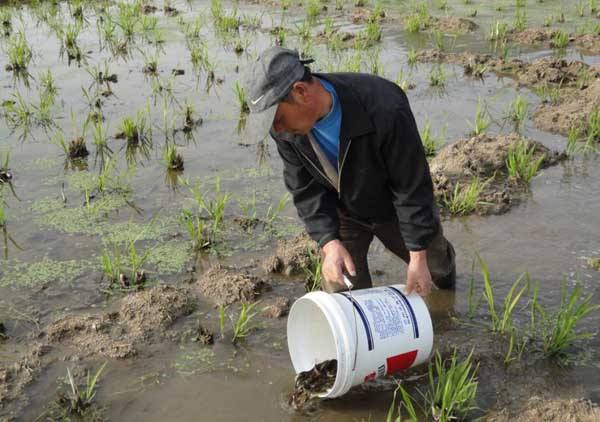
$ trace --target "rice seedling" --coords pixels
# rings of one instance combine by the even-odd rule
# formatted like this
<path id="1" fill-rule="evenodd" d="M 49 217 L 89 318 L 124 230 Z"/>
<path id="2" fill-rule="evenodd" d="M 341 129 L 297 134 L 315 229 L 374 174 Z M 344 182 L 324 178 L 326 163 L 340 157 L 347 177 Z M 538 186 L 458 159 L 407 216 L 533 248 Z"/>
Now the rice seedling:
<path id="1" fill-rule="evenodd" d="M 428 121 L 426 121 L 424 128 L 421 134 L 421 138 L 425 153 L 427 157 L 435 156 L 439 147 L 440 147 L 441 143 L 440 139 L 439 139 L 431 134 L 431 123 Z"/>
<path id="2" fill-rule="evenodd" d="M 5 69 L 8 71 L 12 71 L 18 74 L 23 74 L 27 75 L 27 69 L 33 57 L 33 53 L 29 45 L 26 37 L 24 31 L 20 31 L 10 36 L 6 42 L 6 51 L 8 64 Z"/>
<path id="3" fill-rule="evenodd" d="M 585 124 L 585 134 L 587 142 L 585 142 L 591 146 L 599 142 L 600 142 L 600 106 L 595 106 L 588 116 L 587 121 Z"/>
<path id="4" fill-rule="evenodd" d="M 402 417 L 403 409 L 408 415 L 408 421 L 413 422 L 418 422 L 419 420 L 415 407 L 414 399 L 410 395 L 402 386 L 399 382 L 394 392 L 393 399 L 386 417 L 386 422 L 402 422 Z M 399 401 L 397 401 L 398 392 L 400 392 L 401 397 Z M 400 403 L 397 406 L 396 403 Z"/>
<path id="5" fill-rule="evenodd" d="M 355 0 L 354 2 L 354 6 L 357 7 L 364 7 L 366 6 L 367 0 Z"/>
<path id="6" fill-rule="evenodd" d="M 35 110 L 22 96 L 19 91 L 16 91 L 11 95 L 12 99 L 4 101 L 1 106 L 4 108 L 4 116 L 8 127 L 12 130 L 19 128 L 23 130 L 24 135 L 28 133 L 30 128 L 34 122 Z"/>
<path id="7" fill-rule="evenodd" d="M 448 1 L 446 0 L 436 0 L 437 8 L 440 10 L 447 10 L 448 8 Z"/>
<path id="8" fill-rule="evenodd" d="M 218 32 L 225 33 L 238 31 L 241 24 L 241 19 L 238 15 L 237 9 L 232 10 L 229 14 L 221 12 L 220 16 L 214 20 L 214 24 Z"/>
<path id="9" fill-rule="evenodd" d="M 579 142 L 581 139 L 580 132 L 581 134 L 580 125 L 572 125 L 569 130 L 567 141 L 567 145 L 565 151 L 568 156 L 573 156 L 581 150 L 581 146 Z"/>
<path id="10" fill-rule="evenodd" d="M 343 63 L 341 67 L 344 71 L 357 73 L 361 71 L 362 64 L 362 60 L 363 56 L 360 52 L 354 52 L 353 54 L 346 56 Z"/>
<path id="11" fill-rule="evenodd" d="M 138 110 L 134 118 L 127 116 L 123 118 L 120 124 L 119 131 L 115 136 L 118 139 L 125 139 L 130 144 L 137 145 L 141 143 L 145 143 L 150 142 L 152 135 L 151 127 L 148 121 L 148 116 L 149 112 L 146 110 Z"/>
<path id="12" fill-rule="evenodd" d="M 589 0 L 589 7 L 590 13 L 594 14 L 595 13 L 598 11 L 598 0 Z"/>
<path id="13" fill-rule="evenodd" d="M 478 9 L 477 8 L 473 8 L 468 11 L 470 12 L 467 12 L 467 16 L 472 18 L 476 17 L 478 13 Z"/>
<path id="14" fill-rule="evenodd" d="M 220 0 L 211 0 L 211 13 L 214 20 L 219 20 L 223 14 L 223 10 L 222 1 Z"/>
<path id="15" fill-rule="evenodd" d="M 398 74 L 395 80 L 396 85 L 397 85 L 405 92 L 415 87 L 415 84 L 406 77 L 405 76 L 404 71 L 401 69 Z"/>
<path id="16" fill-rule="evenodd" d="M 96 395 L 98 382 L 107 362 L 105 362 L 92 376 L 88 369 L 85 379 L 85 383 L 76 382 L 71 372 L 67 367 L 67 383 L 69 391 L 65 393 L 61 391 L 56 400 L 45 413 L 38 418 L 46 417 L 50 420 L 69 420 L 73 418 L 81 418 L 85 420 L 102 420 L 98 409 L 94 409 L 94 399 Z"/>
<path id="17" fill-rule="evenodd" d="M 458 216 L 462 215 L 466 215 L 474 211 L 478 205 L 482 203 L 480 199 L 481 194 L 487 185 L 489 181 L 482 182 L 476 177 L 469 183 L 463 186 L 457 181 L 451 194 L 444 197 L 442 201 L 443 204 L 450 214 Z"/>
<path id="18" fill-rule="evenodd" d="M 506 41 L 507 37 L 508 29 L 508 24 L 504 22 L 499 21 L 495 21 L 492 25 L 488 33 L 488 40 L 497 42 L 501 41 Z"/>
<path id="19" fill-rule="evenodd" d="M 417 62 L 417 53 L 416 49 L 412 48 L 411 48 L 407 54 L 407 64 L 410 66 L 415 66 Z"/>
<path id="20" fill-rule="evenodd" d="M 12 17 L 10 9 L 9 9 L 5 7 L 0 9 L 0 28 L 2 31 L 2 35 L 6 37 L 10 36 L 10 34 L 12 30 Z"/>
<path id="21" fill-rule="evenodd" d="M 320 290 L 323 277 L 322 273 L 323 259 L 319 252 L 310 248 L 307 250 L 308 260 L 308 265 L 304 268 L 305 278 L 305 288 L 306 292 L 310 292 Z"/>
<path id="22" fill-rule="evenodd" d="M 476 78 L 483 79 L 485 74 L 488 70 L 488 66 L 483 63 L 473 63 L 471 60 L 464 65 L 464 74 L 467 75 L 472 76 Z"/>
<path id="23" fill-rule="evenodd" d="M 433 42 L 434 46 L 439 50 L 441 51 L 445 51 L 446 47 L 444 34 L 439 30 L 435 30 L 432 34 Z"/>
<path id="24" fill-rule="evenodd" d="M 539 87 L 535 88 L 534 89 L 536 93 L 542 100 L 542 101 L 547 102 L 553 105 L 558 105 L 560 101 L 561 91 L 562 82 L 557 85 L 553 85 L 548 83 L 545 83 Z"/>
<path id="25" fill-rule="evenodd" d="M 184 171 L 184 162 L 183 158 L 180 153 L 178 153 L 177 149 L 173 143 L 167 142 L 165 145 L 163 153 L 163 160 L 166 166 L 169 170 L 178 171 Z"/>
<path id="26" fill-rule="evenodd" d="M 527 17 L 526 10 L 524 9 L 519 8 L 516 10 L 515 19 L 513 25 L 515 30 L 521 32 L 519 31 L 524 31 L 527 27 Z"/>
<path id="27" fill-rule="evenodd" d="M 182 182 L 186 185 L 191 193 L 199 214 L 205 214 L 210 221 L 210 225 L 208 227 L 211 240 L 215 239 L 222 228 L 225 209 L 231 198 L 230 194 L 221 192 L 220 180 L 218 177 L 215 181 L 212 194 L 208 192 L 203 192 L 201 184 L 192 185 L 186 180 Z M 209 197 L 210 194 L 212 198 Z"/>
<path id="28" fill-rule="evenodd" d="M 198 16 L 196 19 L 190 22 L 183 22 L 180 27 L 182 32 L 184 35 L 187 41 L 200 39 L 202 29 L 204 25 L 204 20 L 202 16 Z"/>
<path id="29" fill-rule="evenodd" d="M 39 84 L 41 89 L 42 95 L 47 95 L 51 99 L 53 104 L 55 98 L 58 93 L 58 89 L 52 73 L 49 68 L 45 73 L 41 73 L 39 77 Z"/>
<path id="30" fill-rule="evenodd" d="M 1 188 L 4 183 L 9 183 L 12 179 L 12 174 L 9 167 L 10 157 L 10 149 L 4 153 L 0 150 L 0 188 Z M 1 193 L 2 191 L 0 190 L 0 201 L 2 200 Z"/>
<path id="31" fill-rule="evenodd" d="M 488 307 L 488 311 L 491 321 L 491 330 L 501 335 L 510 333 L 513 328 L 513 314 L 516 307 L 523 294 L 529 286 L 530 282 L 529 275 L 526 273 L 521 274 L 513 284 L 506 295 L 501 309 L 497 309 L 495 302 L 492 284 L 488 266 L 486 262 L 479 256 L 478 257 L 481 271 L 484 283 L 484 294 Z"/>
<path id="32" fill-rule="evenodd" d="M 4 208 L 4 202 L 2 201 L 0 201 L 0 228 L 5 228 L 7 220 L 6 218 L 6 214 Z"/>
<path id="33" fill-rule="evenodd" d="M 361 35 L 368 43 L 373 43 L 381 41 L 382 31 L 379 21 L 375 20 L 367 23 L 366 29 L 364 31 Z"/>
<path id="34" fill-rule="evenodd" d="M 194 70 L 203 70 L 208 72 L 212 67 L 209 58 L 208 46 L 204 42 L 199 41 L 188 43 L 188 49 L 190 53 L 190 59 L 192 66 Z"/>
<path id="35" fill-rule="evenodd" d="M 280 26 L 275 29 L 272 33 L 275 39 L 275 44 L 279 46 L 283 46 L 286 45 L 287 34 L 287 30 L 283 27 Z"/>
<path id="36" fill-rule="evenodd" d="M 81 32 L 82 28 L 81 23 L 77 22 L 73 24 L 67 24 L 64 28 L 60 26 L 60 34 L 57 34 L 62 41 L 61 49 L 60 52 L 62 56 L 66 51 L 69 62 L 73 60 L 80 62 L 82 58 L 82 54 L 79 46 L 77 40 Z"/>
<path id="37" fill-rule="evenodd" d="M 520 139 L 513 147 L 509 149 L 506 161 L 507 170 L 510 177 L 519 182 L 526 184 L 537 174 L 541 165 L 545 158 L 545 154 L 540 155 L 538 158 L 535 158 L 536 149 L 534 144 L 529 145 L 526 141 Z"/>
<path id="38" fill-rule="evenodd" d="M 585 15 L 585 10 L 586 6 L 584 1 L 582 0 L 578 0 L 578 1 L 575 6 L 576 12 L 579 17 L 584 17 Z"/>
<path id="39" fill-rule="evenodd" d="M 131 4 L 123 2 L 119 2 L 118 5 L 118 10 L 116 23 L 121 29 L 127 40 L 132 40 L 138 31 L 138 27 L 141 22 L 141 7 L 136 3 Z"/>
<path id="40" fill-rule="evenodd" d="M 487 109 L 482 107 L 482 102 L 479 98 L 476 109 L 475 118 L 473 123 L 469 122 L 469 124 L 472 128 L 471 135 L 478 136 L 482 134 L 486 131 L 490 124 L 490 118 L 489 120 Z"/>
<path id="41" fill-rule="evenodd" d="M 275 208 L 271 203 L 266 211 L 264 221 L 267 228 L 272 229 L 274 224 L 283 210 L 284 210 L 290 198 L 289 194 L 286 192 L 279 200 Z"/>
<path id="42" fill-rule="evenodd" d="M 182 210 L 178 220 L 181 225 L 185 227 L 192 242 L 194 252 L 200 251 L 211 245 L 211 237 L 207 230 L 205 222 L 198 214 L 195 214 L 188 210 Z"/>
<path id="43" fill-rule="evenodd" d="M 339 10 L 338 11 L 342 10 L 345 2 L 345 0 L 335 0 L 335 10 Z"/>
<path id="44" fill-rule="evenodd" d="M 371 51 L 368 55 L 368 64 L 370 73 L 377 75 L 382 76 L 384 72 L 384 69 L 382 64 L 380 60 L 380 56 L 379 51 Z"/>
<path id="45" fill-rule="evenodd" d="M 431 69 L 429 76 L 429 85 L 433 87 L 443 87 L 446 82 L 446 77 L 443 66 L 440 64 L 435 64 Z"/>
<path id="46" fill-rule="evenodd" d="M 458 419 L 463 419 L 472 411 L 476 409 L 475 402 L 478 385 L 477 376 L 478 365 L 474 365 L 472 359 L 472 351 L 462 362 L 458 361 L 456 349 L 449 359 L 443 360 L 437 350 L 433 363 L 430 363 L 428 372 L 429 386 L 425 394 L 422 394 L 425 402 L 425 407 L 430 413 L 434 420 L 447 422 Z"/>
<path id="47" fill-rule="evenodd" d="M 247 101 L 246 95 L 244 89 L 239 82 L 237 80 L 234 86 L 234 91 L 236 95 L 240 109 L 240 113 L 244 114 L 248 114 L 250 111 Z"/>
<path id="48" fill-rule="evenodd" d="M 317 19 L 322 9 L 322 7 L 319 0 L 307 0 L 305 4 L 306 12 L 306 17 L 308 21 L 312 23 L 316 22 Z"/>
<path id="49" fill-rule="evenodd" d="M 555 31 L 552 37 L 551 44 L 552 47 L 558 49 L 563 49 L 568 45 L 570 41 L 570 37 L 569 34 L 561 30 L 556 30 L 558 31 Z"/>
<path id="50" fill-rule="evenodd" d="M 519 94 L 512 102 L 507 113 L 506 118 L 512 122 L 515 132 L 520 132 L 527 114 L 527 107 L 528 105 L 525 99 Z"/>
<path id="51" fill-rule="evenodd" d="M 536 314 L 540 319 L 534 322 L 537 331 L 541 340 L 541 351 L 546 357 L 561 358 L 565 358 L 567 349 L 573 345 L 577 341 L 591 338 L 595 333 L 577 331 L 577 326 L 581 320 L 592 313 L 600 310 L 600 305 L 592 305 L 592 294 L 582 296 L 581 286 L 577 284 L 568 295 L 566 284 L 563 283 L 559 308 L 553 312 L 546 311 L 538 301 L 534 301 L 534 307 Z"/>
<path id="52" fill-rule="evenodd" d="M 256 326 L 253 322 L 254 318 L 258 315 L 258 311 L 254 311 L 255 307 L 259 304 L 259 302 L 255 302 L 250 304 L 242 303 L 242 307 L 238 316 L 235 320 L 231 319 L 233 331 L 232 342 L 234 344 L 248 336 L 250 332 L 256 328 Z"/>

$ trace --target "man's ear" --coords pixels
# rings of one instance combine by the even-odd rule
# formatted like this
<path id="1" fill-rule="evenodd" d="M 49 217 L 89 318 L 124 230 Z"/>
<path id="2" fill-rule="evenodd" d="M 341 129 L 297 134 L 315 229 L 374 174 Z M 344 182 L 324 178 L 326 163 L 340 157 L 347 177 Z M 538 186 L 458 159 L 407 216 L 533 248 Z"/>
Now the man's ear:
<path id="1" fill-rule="evenodd" d="M 295 82 L 292 86 L 292 91 L 296 101 L 303 103 L 307 103 L 308 97 L 309 92 L 308 87 L 306 83 L 301 81 L 297 81 L 299 82 Z"/>

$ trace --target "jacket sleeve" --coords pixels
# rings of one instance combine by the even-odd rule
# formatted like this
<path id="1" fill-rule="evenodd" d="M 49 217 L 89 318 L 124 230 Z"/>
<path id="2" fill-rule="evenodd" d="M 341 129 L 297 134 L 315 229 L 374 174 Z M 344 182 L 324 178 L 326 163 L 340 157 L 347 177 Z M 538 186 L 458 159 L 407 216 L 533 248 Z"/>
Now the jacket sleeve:
<path id="1" fill-rule="evenodd" d="M 314 179 L 299 159 L 297 153 L 287 141 L 274 138 L 280 155 L 283 161 L 283 173 L 285 185 L 292 197 L 299 216 L 303 222 L 310 237 L 317 242 L 320 248 L 330 240 L 339 238 L 339 222 L 337 214 L 337 197 L 335 191 L 326 187 Z"/>
<path id="2" fill-rule="evenodd" d="M 414 117 L 408 105 L 408 101 L 405 96 L 405 103 L 397 105 L 394 112 L 392 128 L 385 138 L 383 146 L 383 158 L 387 168 L 393 203 L 400 225 L 400 229 L 406 245 L 410 251 L 417 251 L 426 249 L 438 230 L 438 223 L 434 216 L 434 206 L 433 186 L 427 160 Z"/>

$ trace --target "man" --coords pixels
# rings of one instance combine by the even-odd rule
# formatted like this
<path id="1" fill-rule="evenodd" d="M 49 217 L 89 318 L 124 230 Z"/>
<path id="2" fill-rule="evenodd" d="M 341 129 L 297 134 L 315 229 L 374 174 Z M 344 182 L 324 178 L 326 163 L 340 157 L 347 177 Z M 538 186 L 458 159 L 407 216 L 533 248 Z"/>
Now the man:
<path id="1" fill-rule="evenodd" d="M 355 288 L 367 288 L 372 286 L 367 259 L 368 248 L 375 235 L 388 249 L 408 263 L 407 276 L 407 293 L 414 291 L 424 296 L 430 293 L 433 281 L 439 288 L 453 288 L 455 281 L 454 248 L 444 237 L 433 195 L 433 187 L 427 161 L 413 115 L 404 92 L 392 82 L 373 75 L 344 73 L 312 74 L 307 66 L 312 60 L 300 60 L 297 52 L 280 47 L 265 50 L 248 69 L 244 83 L 251 112 L 260 113 L 264 116 L 284 164 L 284 180 L 309 235 L 318 243 L 323 255 L 324 291 L 333 292 L 345 289 L 344 274 L 348 275 Z"/>

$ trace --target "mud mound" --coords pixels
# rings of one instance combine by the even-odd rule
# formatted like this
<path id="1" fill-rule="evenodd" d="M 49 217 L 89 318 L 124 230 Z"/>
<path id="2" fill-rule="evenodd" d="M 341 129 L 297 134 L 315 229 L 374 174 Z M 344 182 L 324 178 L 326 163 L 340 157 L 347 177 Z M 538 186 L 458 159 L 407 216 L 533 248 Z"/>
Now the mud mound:
<path id="1" fill-rule="evenodd" d="M 193 311 L 195 304 L 195 300 L 187 290 L 164 286 L 157 286 L 150 289 L 132 294 L 123 299 L 120 312 L 108 313 L 97 315 L 68 315 L 52 323 L 46 330 L 48 342 L 66 344 L 76 349 L 80 355 L 99 355 L 114 358 L 126 358 L 137 354 L 136 344 L 146 340 L 150 335 L 167 327 L 176 319 Z"/>
<path id="2" fill-rule="evenodd" d="M 317 244 L 306 234 L 304 233 L 291 239 L 279 241 L 276 253 L 264 261 L 263 267 L 266 272 L 282 273 L 286 275 L 298 274 L 302 274 L 304 270 L 309 264 L 309 250 L 317 254 Z"/>
<path id="3" fill-rule="evenodd" d="M 595 79 L 590 86 L 582 90 L 578 90 L 565 94 L 559 104 L 544 103 L 540 105 L 534 114 L 533 118 L 536 125 L 540 129 L 568 136 L 571 127 L 577 126 L 586 121 L 594 108 L 600 106 L 600 79 Z"/>
<path id="4" fill-rule="evenodd" d="M 544 168 L 557 163 L 563 156 L 553 152 L 538 142 L 525 139 L 517 134 L 513 133 L 506 135 L 502 134 L 494 136 L 484 134 L 467 139 L 461 139 L 443 148 L 430 163 L 430 169 L 434 185 L 435 197 L 441 202 L 451 195 L 458 182 L 463 186 L 471 182 L 474 178 L 479 177 L 481 181 L 489 180 L 480 199 L 481 203 L 475 211 L 480 214 L 500 214 L 509 210 L 513 202 L 513 196 L 524 191 L 523 187 L 507 180 L 507 175 L 506 161 L 509 150 L 522 140 L 535 147 L 534 157 L 538 158 L 543 154 L 545 158 L 540 167 Z"/>
<path id="5" fill-rule="evenodd" d="M 228 305 L 238 301 L 247 302 L 252 302 L 267 286 L 265 282 L 248 273 L 230 268 L 217 264 L 207 271 L 197 282 L 198 290 L 205 296 L 209 297 L 218 305 Z"/>
<path id="6" fill-rule="evenodd" d="M 364 7 L 355 7 L 350 14 L 351 21 L 355 24 L 364 24 L 376 19 L 381 23 L 397 20 L 392 17 L 388 16 L 384 10 L 379 10 L 377 17 L 373 14 L 377 12 L 372 9 Z"/>
<path id="7" fill-rule="evenodd" d="M 553 399 L 536 396 L 530 398 L 526 404 L 518 411 L 512 412 L 504 411 L 495 415 L 491 415 L 485 418 L 486 421 L 495 422 L 506 422 L 510 421 L 531 422 L 536 422 L 540 421 L 549 422 L 596 422 L 600 420 L 600 408 L 589 401 L 582 399 Z"/>
<path id="8" fill-rule="evenodd" d="M 546 28 L 532 27 L 519 32 L 513 32 L 510 37 L 513 42 L 517 42 L 523 44 L 533 44 L 544 43 L 549 42 L 557 31 L 557 30 Z"/>
<path id="9" fill-rule="evenodd" d="M 574 41 L 576 47 L 580 50 L 591 55 L 600 55 L 600 35 L 594 34 L 585 34 L 576 37 Z"/>
<path id="10" fill-rule="evenodd" d="M 178 317 L 190 314 L 195 308 L 195 301 L 188 291 L 167 286 L 159 286 L 146 290 L 140 291 L 136 293 L 125 297 L 123 300 L 119 314 L 121 321 L 127 324 L 131 333 L 136 336 L 142 336 L 154 331 L 158 328 L 166 328 Z"/>
<path id="11" fill-rule="evenodd" d="M 124 339 L 120 339 L 120 334 L 118 328 L 115 323 L 118 317 L 118 314 L 105 314 L 100 316 L 84 315 L 72 315 L 66 316 L 52 323 L 46 331 L 48 339 L 50 343 L 59 343 L 68 344 L 87 355 L 99 355 L 114 358 L 126 358 L 135 355 L 136 351 L 132 342 Z"/>
<path id="12" fill-rule="evenodd" d="M 443 32 L 454 33 L 466 33 L 475 31 L 479 26 L 474 22 L 468 19 L 463 18 L 459 17 L 450 16 L 448 17 L 440 17 L 442 18 L 431 17 L 429 26 L 431 30 L 432 29 L 439 30 Z"/>
<path id="13" fill-rule="evenodd" d="M 270 318 L 279 318 L 287 315 L 289 311 L 290 307 L 290 300 L 285 297 L 277 297 L 273 302 L 264 309 L 263 315 Z"/>
<path id="14" fill-rule="evenodd" d="M 519 82 L 523 84 L 531 86 L 543 84 L 561 84 L 561 86 L 571 86 L 576 84 L 582 73 L 588 69 L 588 65 L 579 61 L 568 61 L 564 59 L 559 59 L 551 57 L 546 57 L 534 61 L 527 66 L 518 76 Z"/>

